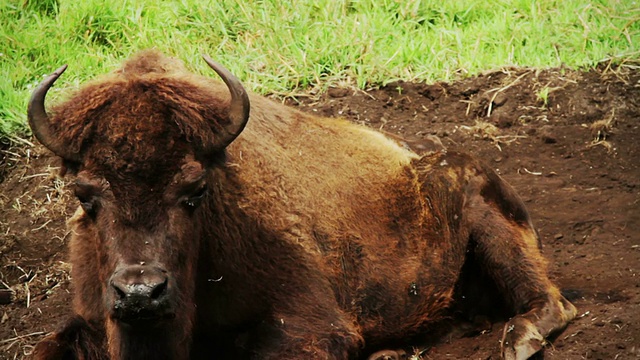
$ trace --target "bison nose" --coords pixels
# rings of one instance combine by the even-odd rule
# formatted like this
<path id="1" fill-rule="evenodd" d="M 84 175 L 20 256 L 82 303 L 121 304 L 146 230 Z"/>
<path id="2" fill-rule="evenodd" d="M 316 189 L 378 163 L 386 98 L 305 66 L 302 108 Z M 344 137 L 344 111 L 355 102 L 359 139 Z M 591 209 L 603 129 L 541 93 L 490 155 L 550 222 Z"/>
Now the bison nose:
<path id="1" fill-rule="evenodd" d="M 111 281 L 111 285 L 115 291 L 119 299 L 125 299 L 131 297 L 136 297 L 152 299 L 158 299 L 167 290 L 168 277 L 161 272 L 147 269 L 141 267 L 131 267 L 114 275 Z"/>
<path id="2" fill-rule="evenodd" d="M 171 312 L 169 294 L 169 279 L 164 270 L 154 267 L 139 265 L 123 268 L 115 272 L 110 281 L 110 285 L 112 289 L 112 316 L 117 319 L 124 321 L 149 320 L 171 316 Z"/>

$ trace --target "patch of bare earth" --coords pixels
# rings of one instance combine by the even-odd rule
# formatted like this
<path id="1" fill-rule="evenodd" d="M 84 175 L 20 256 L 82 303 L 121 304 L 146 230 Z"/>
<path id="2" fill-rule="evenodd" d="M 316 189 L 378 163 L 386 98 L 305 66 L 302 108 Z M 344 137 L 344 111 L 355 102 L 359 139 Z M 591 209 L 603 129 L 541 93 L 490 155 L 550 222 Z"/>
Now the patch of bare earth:
<path id="1" fill-rule="evenodd" d="M 418 84 L 400 82 L 366 92 L 346 88 L 332 89 L 318 100 L 300 99 L 289 104 L 323 116 L 338 116 L 403 137 L 419 152 L 428 136 L 437 135 L 446 147 L 471 153 L 487 162 L 515 187 L 528 206 L 543 241 L 551 275 L 579 309 L 579 317 L 545 349 L 544 357 L 550 359 L 640 359 L 640 159 L 640 73 L 635 66 L 611 67 L 603 66 L 598 70 L 580 72 L 563 69 L 503 69 L 452 83 Z M 30 353 L 34 343 L 70 313 L 69 266 L 65 261 L 68 236 L 64 223 L 75 205 L 63 180 L 55 176 L 58 162 L 40 147 L 23 146 L 0 151 L 0 293 L 12 293 L 11 303 L 0 305 L 0 358 L 19 359 Z M 424 359 L 499 359 L 499 341 L 504 321 L 497 320 L 476 331 L 456 331 L 434 340 L 427 334 L 414 344 Z"/>

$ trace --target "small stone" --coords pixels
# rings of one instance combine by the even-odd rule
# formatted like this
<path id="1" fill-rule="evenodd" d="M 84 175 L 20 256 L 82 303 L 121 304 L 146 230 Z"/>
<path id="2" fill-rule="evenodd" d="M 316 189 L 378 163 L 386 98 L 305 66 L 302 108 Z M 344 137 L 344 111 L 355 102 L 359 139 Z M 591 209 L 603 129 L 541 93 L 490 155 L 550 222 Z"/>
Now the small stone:
<path id="1" fill-rule="evenodd" d="M 502 129 L 506 128 L 510 128 L 513 124 L 513 120 L 510 116 L 502 114 L 500 114 L 499 116 L 498 114 L 496 121 L 496 125 L 497 127 Z"/>
<path id="2" fill-rule="evenodd" d="M 0 289 L 0 304 L 8 304 L 12 303 L 15 299 L 15 295 L 13 291 L 9 289 Z"/>
<path id="3" fill-rule="evenodd" d="M 348 95 L 348 89 L 342 88 L 329 88 L 328 91 L 328 95 L 333 98 L 339 98 L 344 97 Z"/>
<path id="4" fill-rule="evenodd" d="M 438 131 L 437 136 L 440 137 L 440 138 L 449 136 L 449 132 L 446 130 L 440 130 L 442 131 Z"/>
<path id="5" fill-rule="evenodd" d="M 551 126 L 544 126 L 539 129 L 539 133 L 540 137 L 544 143 L 549 144 L 557 143 L 557 138 L 555 134 L 554 135 L 553 130 Z"/>
<path id="6" fill-rule="evenodd" d="M 544 143 L 548 144 L 552 144 L 557 143 L 557 139 L 553 136 L 544 136 L 544 135 L 541 137 Z"/>
<path id="7" fill-rule="evenodd" d="M 558 233 L 554 235 L 554 239 L 557 240 L 559 240 L 563 238 L 565 236 L 561 233 Z"/>
<path id="8" fill-rule="evenodd" d="M 493 100 L 493 103 L 496 107 L 504 105 L 507 102 L 508 98 L 505 93 L 498 93 Z"/>

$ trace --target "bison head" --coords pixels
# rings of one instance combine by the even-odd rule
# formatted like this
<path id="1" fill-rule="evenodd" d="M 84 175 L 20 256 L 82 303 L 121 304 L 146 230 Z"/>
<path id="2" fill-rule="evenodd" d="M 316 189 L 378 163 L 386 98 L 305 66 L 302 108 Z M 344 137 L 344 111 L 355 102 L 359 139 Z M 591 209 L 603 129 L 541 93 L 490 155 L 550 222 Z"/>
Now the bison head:
<path id="1" fill-rule="evenodd" d="M 188 343 L 194 314 L 194 290 L 202 225 L 212 211 L 207 201 L 216 196 L 216 175 L 210 169 L 224 160 L 224 150 L 243 130 L 249 118 L 249 98 L 238 79 L 227 70 L 204 55 L 206 62 L 222 79 L 227 87 L 187 72 L 175 61 L 154 52 L 146 52 L 131 60 L 121 70 L 85 86 L 71 99 L 56 107 L 51 117 L 44 108 L 46 93 L 67 67 L 61 67 L 43 81 L 32 94 L 28 109 L 29 124 L 35 136 L 44 146 L 63 159 L 64 165 L 76 175 L 75 190 L 80 206 L 71 224 L 74 232 L 71 249 L 76 289 L 76 311 L 88 319 L 106 319 L 111 354 L 117 359 L 123 351 L 132 351 L 132 340 L 140 352 L 140 338 L 155 332 L 166 335 L 169 343 Z M 185 351 L 183 347 L 166 350 L 173 353 Z"/>

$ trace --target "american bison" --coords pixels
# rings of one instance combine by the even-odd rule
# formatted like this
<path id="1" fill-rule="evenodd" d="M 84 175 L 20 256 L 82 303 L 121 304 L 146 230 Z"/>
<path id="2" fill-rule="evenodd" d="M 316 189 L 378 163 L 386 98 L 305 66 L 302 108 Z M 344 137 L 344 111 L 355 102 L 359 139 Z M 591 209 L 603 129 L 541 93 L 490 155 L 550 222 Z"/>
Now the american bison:
<path id="1" fill-rule="evenodd" d="M 491 169 L 467 155 L 441 150 L 420 156 L 377 131 L 342 120 L 315 117 L 246 92 L 237 78 L 205 55 L 206 61 L 225 84 L 188 72 L 179 61 L 147 50 L 125 62 L 121 69 L 87 84 L 48 114 L 43 103 L 47 92 L 66 67 L 61 67 L 40 84 L 29 101 L 28 120 L 35 137 L 63 161 L 63 168 L 75 178 L 74 190 L 80 206 L 69 222 L 73 234 L 70 244 L 75 316 L 36 346 L 36 359 L 183 359 L 208 358 L 307 359 L 351 359 L 365 356 L 390 344 L 423 333 L 447 315 L 463 283 L 482 292 L 482 284 L 461 281 L 470 261 L 487 278 L 513 315 L 504 328 L 501 355 L 506 359 L 526 359 L 542 348 L 548 336 L 565 327 L 577 311 L 547 276 L 537 236 L 525 207 L 512 188 Z M 393 350 L 378 352 L 369 358 L 395 358 Z"/>

